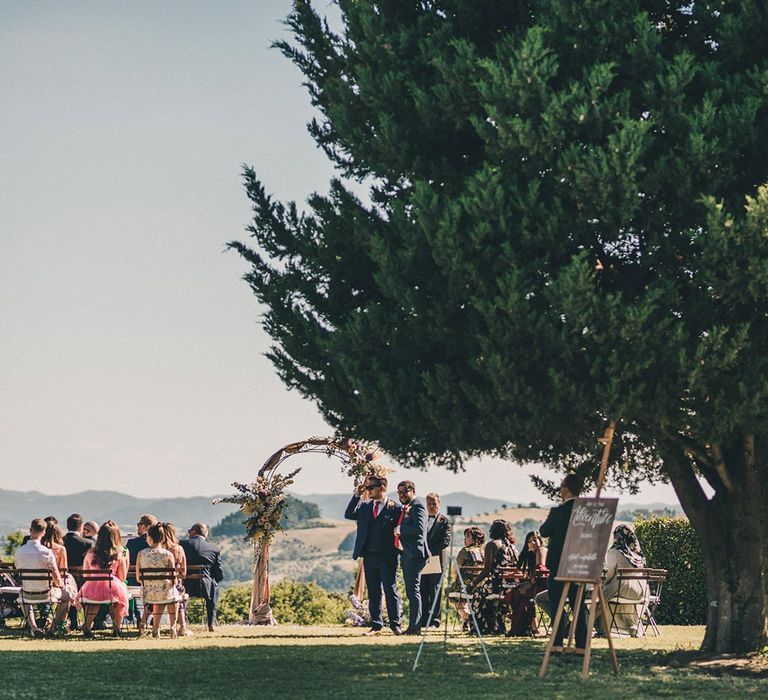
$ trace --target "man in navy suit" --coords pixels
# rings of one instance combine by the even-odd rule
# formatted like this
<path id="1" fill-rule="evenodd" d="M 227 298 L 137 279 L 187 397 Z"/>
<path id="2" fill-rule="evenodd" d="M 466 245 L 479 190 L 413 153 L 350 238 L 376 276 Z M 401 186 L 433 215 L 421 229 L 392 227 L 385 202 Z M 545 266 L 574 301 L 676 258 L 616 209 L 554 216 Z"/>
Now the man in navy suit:
<path id="1" fill-rule="evenodd" d="M 551 509 L 540 529 L 541 536 L 549 537 L 546 565 L 549 570 L 548 589 L 547 588 L 550 610 L 550 616 L 553 622 L 565 583 L 554 580 L 557 575 L 575 498 L 579 496 L 583 487 L 583 481 L 574 474 L 567 474 L 560 484 L 561 505 Z M 584 649 L 586 646 L 587 626 L 586 622 L 587 614 L 586 606 L 582 602 L 574 637 L 577 648 Z M 555 637 L 554 646 L 562 646 L 565 632 L 565 615 L 562 616 L 560 626 Z M 569 600 L 572 610 L 575 610 L 576 586 L 572 585 L 569 590 Z"/>
<path id="2" fill-rule="evenodd" d="M 403 516 L 398 532 L 401 550 L 401 562 L 406 592 L 410 606 L 408 627 L 404 634 L 421 634 L 422 605 L 420 581 L 421 573 L 429 556 L 427 541 L 427 529 L 428 515 L 424 503 L 416 497 L 415 484 L 408 480 L 398 483 L 398 497 L 403 507 Z"/>
<path id="3" fill-rule="evenodd" d="M 219 548 L 206 540 L 208 533 L 208 527 L 202 523 L 195 523 L 188 531 L 189 538 L 180 542 L 185 552 L 188 566 L 193 565 L 202 565 L 202 579 L 189 581 L 185 584 L 187 593 L 195 597 L 201 597 L 205 600 L 207 616 L 208 630 L 214 633 L 219 593 L 218 583 L 222 581 L 224 577 L 221 565 Z"/>
<path id="4" fill-rule="evenodd" d="M 384 591 L 390 627 L 395 634 L 401 634 L 400 622 L 400 603 L 396 583 L 399 550 L 395 546 L 395 529 L 401 518 L 402 506 L 386 499 L 387 478 L 373 476 L 367 478 L 364 484 L 356 490 L 345 511 L 345 518 L 357 521 L 357 531 L 353 554 L 355 560 L 362 556 L 364 560 L 364 572 L 368 594 L 371 629 L 366 632 L 366 636 L 379 635 L 383 627 L 382 610 L 382 586 Z M 364 492 L 370 500 L 360 500 Z"/>

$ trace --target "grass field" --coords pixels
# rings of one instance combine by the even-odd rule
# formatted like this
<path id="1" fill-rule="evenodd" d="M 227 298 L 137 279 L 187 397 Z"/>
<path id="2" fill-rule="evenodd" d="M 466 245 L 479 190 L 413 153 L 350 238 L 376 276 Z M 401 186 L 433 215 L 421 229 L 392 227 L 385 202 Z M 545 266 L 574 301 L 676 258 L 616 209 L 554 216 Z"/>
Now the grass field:
<path id="1" fill-rule="evenodd" d="M 581 659 L 553 657 L 547 679 L 537 678 L 544 647 L 544 640 L 492 639 L 487 643 L 495 673 L 489 673 L 476 640 L 451 633 L 444 651 L 442 633 L 429 633 L 419 669 L 411 671 L 420 639 L 385 635 L 375 638 L 360 638 L 361 630 L 341 627 L 279 627 L 270 629 L 228 625 L 212 636 L 197 630 L 195 635 L 182 640 L 118 639 L 83 640 L 78 634 L 66 640 L 35 640 L 20 637 L 18 631 L 0 631 L 0 698 L 94 698 L 117 697 L 152 698 L 342 698 L 515 698 L 621 699 L 640 698 L 767 698 L 768 694 L 768 660 L 759 656 L 747 662 L 702 662 L 694 652 L 701 640 L 703 627 L 662 627 L 662 638 L 616 640 L 621 672 L 617 678 L 611 673 L 605 640 L 595 640 L 591 679 L 580 681 Z"/>

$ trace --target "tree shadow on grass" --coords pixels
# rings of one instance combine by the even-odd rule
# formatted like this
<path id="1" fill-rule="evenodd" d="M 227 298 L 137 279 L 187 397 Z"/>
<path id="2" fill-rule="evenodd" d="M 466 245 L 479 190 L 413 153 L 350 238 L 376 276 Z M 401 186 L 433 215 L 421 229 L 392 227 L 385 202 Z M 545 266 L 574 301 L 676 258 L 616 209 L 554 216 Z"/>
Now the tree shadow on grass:
<path id="1" fill-rule="evenodd" d="M 417 648 L 413 645 L 263 644 L 246 639 L 240 646 L 170 648 L 163 643 L 156 648 L 87 649 L 87 645 L 46 650 L 43 643 L 30 645 L 30 651 L 3 651 L 0 698 L 101 698 L 115 695 L 158 698 L 290 698 L 294 700 L 398 697 L 425 698 L 505 698 L 518 694 L 571 700 L 664 697 L 723 698 L 738 694 L 758 696 L 764 681 L 734 676 L 715 677 L 693 668 L 662 665 L 665 654 L 639 650 L 619 654 L 623 672 L 617 677 L 612 674 L 607 651 L 595 650 L 590 680 L 580 681 L 581 658 L 553 657 L 546 679 L 538 679 L 543 649 L 541 643 L 526 640 L 498 641 L 488 647 L 495 673 L 489 673 L 479 645 L 449 645 L 444 653 L 442 642 L 427 643 L 418 670 L 411 672 Z"/>

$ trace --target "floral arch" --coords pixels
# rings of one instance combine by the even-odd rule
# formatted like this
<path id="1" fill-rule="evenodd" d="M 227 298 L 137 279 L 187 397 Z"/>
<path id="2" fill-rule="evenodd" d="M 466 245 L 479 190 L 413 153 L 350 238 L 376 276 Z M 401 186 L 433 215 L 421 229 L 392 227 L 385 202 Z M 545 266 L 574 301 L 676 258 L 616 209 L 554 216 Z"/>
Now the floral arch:
<path id="1" fill-rule="evenodd" d="M 277 532 L 281 531 L 281 517 L 286 504 L 286 490 L 294 481 L 294 477 L 301 471 L 301 467 L 285 475 L 278 472 L 278 467 L 289 458 L 299 454 L 321 453 L 341 461 L 343 472 L 353 478 L 356 487 L 370 475 L 385 475 L 393 470 L 379 463 L 380 453 L 374 444 L 346 439 L 313 437 L 306 440 L 286 445 L 270 456 L 259 470 L 256 480 L 250 484 L 236 482 L 232 484 L 237 491 L 235 495 L 215 500 L 216 503 L 236 503 L 246 518 L 244 522 L 246 533 L 244 539 L 252 544 L 254 553 L 253 580 L 249 619 L 249 624 L 276 625 L 270 604 L 269 563 L 269 548 Z"/>

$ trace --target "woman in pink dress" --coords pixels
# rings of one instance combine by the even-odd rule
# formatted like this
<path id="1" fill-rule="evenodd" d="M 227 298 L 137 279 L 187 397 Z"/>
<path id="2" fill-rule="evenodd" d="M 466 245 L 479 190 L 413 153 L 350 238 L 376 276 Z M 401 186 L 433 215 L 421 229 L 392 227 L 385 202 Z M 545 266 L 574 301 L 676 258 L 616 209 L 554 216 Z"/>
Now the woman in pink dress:
<path id="1" fill-rule="evenodd" d="M 120 624 L 127 612 L 128 604 L 128 591 L 124 582 L 127 576 L 128 566 L 127 554 L 122 546 L 120 530 L 113 521 L 107 520 L 99 529 L 95 545 L 86 555 L 83 564 L 83 571 L 100 570 L 109 572 L 109 580 L 88 580 L 87 575 L 77 597 L 77 605 L 85 607 L 86 613 L 83 633 L 83 637 L 92 637 L 93 633 L 90 629 L 98 610 L 99 604 L 90 604 L 82 601 L 101 601 L 110 603 L 113 623 L 113 636 L 120 636 Z"/>

